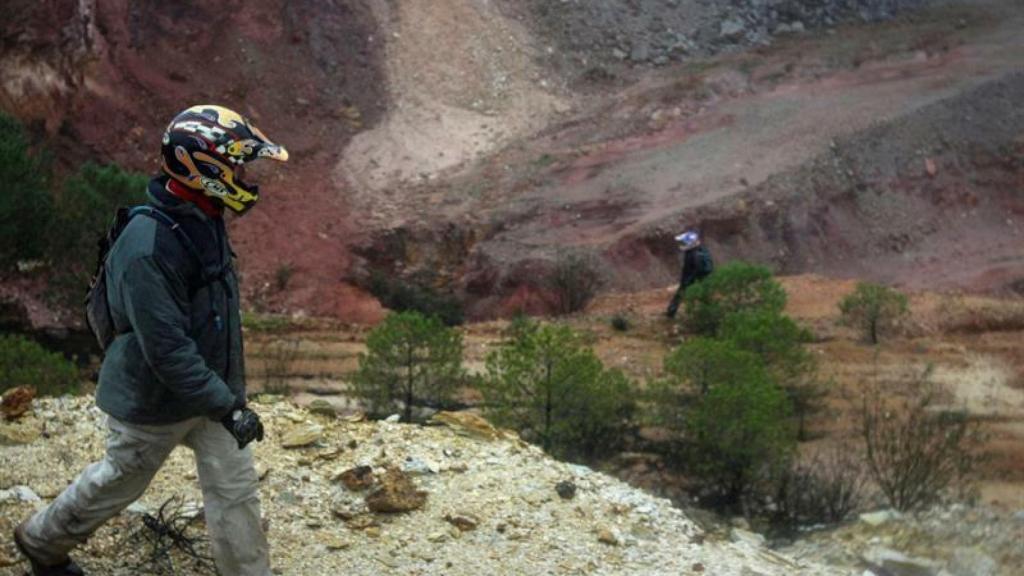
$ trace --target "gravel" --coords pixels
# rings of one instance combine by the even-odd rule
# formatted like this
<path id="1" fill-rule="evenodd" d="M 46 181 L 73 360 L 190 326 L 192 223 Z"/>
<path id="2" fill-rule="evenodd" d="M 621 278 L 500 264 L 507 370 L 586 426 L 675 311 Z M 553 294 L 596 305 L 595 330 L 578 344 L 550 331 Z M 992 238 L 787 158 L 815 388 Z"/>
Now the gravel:
<path id="1" fill-rule="evenodd" d="M 765 576 L 848 574 L 808 562 L 795 562 L 761 547 L 757 538 L 729 540 L 703 531 L 667 500 L 659 499 L 586 467 L 557 462 L 510 434 L 487 435 L 476 429 L 455 429 L 457 418 L 438 426 L 353 422 L 311 414 L 289 403 L 256 401 L 254 405 L 267 424 L 267 439 L 256 448 L 263 506 L 276 574 L 508 574 L 652 575 L 705 573 L 719 576 L 761 574 Z M 21 435 L 28 443 L 0 445 L 0 489 L 30 490 L 47 501 L 56 496 L 82 467 L 102 454 L 106 420 L 89 398 L 37 399 L 32 413 L 11 426 L 39 432 Z M 147 559 L 138 538 L 143 513 L 155 510 L 172 495 L 193 508 L 201 502 L 191 455 L 182 447 L 175 451 L 142 499 L 100 531 L 75 557 L 91 573 L 122 575 L 158 572 L 152 567 L 138 568 Z M 370 513 L 363 500 L 376 489 L 350 490 L 340 479 L 356 466 L 370 466 L 377 481 L 413 482 L 419 508 L 405 514 Z M 40 504 L 13 498 L 0 501 L 0 530 L 8 531 Z M 7 542 L 0 549 L 0 574 L 21 574 L 15 552 Z M 179 557 L 176 574 L 206 574 Z M 557 486 L 569 482 L 576 488 L 571 500 L 560 496 Z M 304 447 L 284 448 L 282 442 L 299 434 Z M 319 436 L 306 445 L 312 430 Z"/>

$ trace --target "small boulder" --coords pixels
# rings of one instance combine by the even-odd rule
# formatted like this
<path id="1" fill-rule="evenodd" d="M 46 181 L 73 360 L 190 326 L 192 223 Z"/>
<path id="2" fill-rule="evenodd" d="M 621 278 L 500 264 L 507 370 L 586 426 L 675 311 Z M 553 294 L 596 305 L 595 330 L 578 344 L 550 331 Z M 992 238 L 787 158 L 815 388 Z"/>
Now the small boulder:
<path id="1" fill-rule="evenodd" d="M 466 514 L 447 514 L 443 519 L 463 532 L 475 530 L 479 524 L 479 519 L 472 515 Z"/>
<path id="2" fill-rule="evenodd" d="M 318 398 L 309 403 L 308 409 L 310 413 L 333 418 L 337 417 L 337 411 L 331 403 L 321 398 Z"/>
<path id="3" fill-rule="evenodd" d="M 341 473 L 337 478 L 348 489 L 352 491 L 359 491 L 367 489 L 373 485 L 375 480 L 371 466 L 357 466 Z"/>
<path id="4" fill-rule="evenodd" d="M 38 502 L 42 500 L 29 486 L 19 485 L 5 490 L 0 490 L 0 502 L 14 501 L 21 502 Z"/>
<path id="5" fill-rule="evenodd" d="M 603 527 L 597 530 L 597 538 L 598 542 L 611 546 L 617 546 L 621 544 L 621 540 L 614 530 L 607 527 Z"/>
<path id="6" fill-rule="evenodd" d="M 303 424 L 290 429 L 283 437 L 281 443 L 282 447 L 287 448 L 299 448 L 309 446 L 319 441 L 323 433 L 323 428 L 315 424 Z"/>
<path id="7" fill-rule="evenodd" d="M 328 534 L 320 537 L 320 543 L 324 545 L 326 549 L 331 551 L 344 550 L 351 546 L 351 542 L 343 537 L 335 534 Z"/>
<path id="8" fill-rule="evenodd" d="M 555 489 L 558 495 L 565 500 L 570 500 L 574 498 L 577 488 L 575 484 L 570 479 L 556 483 Z"/>
<path id="9" fill-rule="evenodd" d="M 35 423 L 27 424 L 24 422 L 0 423 L 0 446 L 7 445 L 19 445 L 30 444 L 39 438 L 42 434 L 42 430 L 40 426 Z"/>
<path id="10" fill-rule="evenodd" d="M 730 535 L 730 539 L 735 543 L 744 543 L 756 548 L 760 548 L 766 545 L 766 540 L 764 536 L 760 534 L 740 528 L 732 528 Z"/>
<path id="11" fill-rule="evenodd" d="M 882 570 L 884 574 L 895 576 L 936 576 L 938 569 L 935 562 L 927 559 L 910 557 L 897 551 L 882 547 L 873 547 L 864 552 L 862 559 L 874 568 Z"/>
<path id="12" fill-rule="evenodd" d="M 18 418 L 28 412 L 36 395 L 35 387 L 21 386 L 10 389 L 3 394 L 0 404 L 0 410 L 6 420 L 13 420 Z"/>
<path id="13" fill-rule="evenodd" d="M 379 513 L 398 513 L 407 512 L 421 508 L 426 503 L 427 493 L 417 489 L 411 478 L 400 470 L 395 468 L 389 468 L 379 480 L 379 487 L 364 499 L 369 510 Z"/>
<path id="14" fill-rule="evenodd" d="M 454 412 L 442 411 L 434 415 L 429 421 L 449 427 L 458 435 L 494 440 L 504 435 L 483 417 L 469 412 Z"/>
<path id="15" fill-rule="evenodd" d="M 955 551 L 947 570 L 954 576 L 995 576 L 998 571 L 998 565 L 994 559 L 980 550 L 973 548 L 958 548 Z"/>
<path id="16" fill-rule="evenodd" d="M 861 522 L 873 527 L 877 527 L 900 517 L 900 513 L 891 509 L 889 510 L 883 510 L 860 514 L 859 518 Z"/>

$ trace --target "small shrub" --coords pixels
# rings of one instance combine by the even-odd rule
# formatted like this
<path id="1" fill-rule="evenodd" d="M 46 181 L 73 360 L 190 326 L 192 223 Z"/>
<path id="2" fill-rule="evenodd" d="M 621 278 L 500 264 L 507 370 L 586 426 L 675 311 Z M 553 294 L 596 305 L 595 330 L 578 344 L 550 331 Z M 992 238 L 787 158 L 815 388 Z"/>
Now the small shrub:
<path id="1" fill-rule="evenodd" d="M 625 315 L 618 313 L 613 316 L 610 321 L 610 324 L 613 329 L 618 332 L 627 332 L 631 327 L 630 321 Z"/>
<path id="2" fill-rule="evenodd" d="M 855 291 L 843 299 L 839 304 L 842 324 L 862 329 L 867 340 L 878 345 L 880 334 L 891 329 L 908 313 L 908 299 L 904 294 L 883 285 L 862 282 L 857 285 Z"/>
<path id="3" fill-rule="evenodd" d="M 710 505 L 733 511 L 760 491 L 764 481 L 786 462 L 795 445 L 795 434 L 789 420 L 791 409 L 785 394 L 775 384 L 758 356 L 738 348 L 732 342 L 701 337 L 687 341 L 666 358 L 664 367 L 669 379 L 652 385 L 653 414 L 654 422 L 674 432 L 679 440 L 671 459 L 700 480 L 701 490 Z"/>
<path id="4" fill-rule="evenodd" d="M 20 336 L 10 335 L 1 335 L 0 340 L 0 392 L 19 386 L 30 386 L 36 388 L 38 395 L 60 395 L 76 392 L 79 381 L 79 375 L 76 367 L 59 353 L 50 352 L 37 343 Z"/>
<path id="5" fill-rule="evenodd" d="M 277 292 L 282 292 L 287 289 L 291 279 L 293 277 L 295 270 L 293 266 L 289 264 L 281 264 L 276 269 L 274 273 L 274 285 Z"/>
<path id="6" fill-rule="evenodd" d="M 971 491 L 978 466 L 984 457 L 982 450 L 984 439 L 978 423 L 969 419 L 966 413 L 937 410 L 937 388 L 930 383 L 927 371 L 915 385 L 911 395 L 900 402 L 887 402 L 888 395 L 876 384 L 868 388 L 864 395 L 860 413 L 861 434 L 865 442 L 868 466 L 871 476 L 893 509 L 909 511 L 929 506 L 952 492 L 961 498 Z"/>
<path id="7" fill-rule="evenodd" d="M 593 299 L 603 284 L 603 280 L 595 263 L 589 258 L 579 255 L 569 255 L 558 259 L 547 280 L 547 284 L 555 298 L 556 304 L 556 312 L 561 315 L 572 314 L 583 310 Z"/>
<path id="8" fill-rule="evenodd" d="M 29 140 L 20 123 L 10 116 L 0 113 L 0 180 L 3 184 L 3 191 L 0 195 L 0 264 L 10 266 L 20 260 L 38 259 L 44 256 L 52 209 L 52 198 L 48 188 L 48 170 L 45 162 L 40 155 L 31 153 Z"/>
<path id="9" fill-rule="evenodd" d="M 290 394 L 290 388 L 288 384 L 288 379 L 292 374 L 295 362 L 299 356 L 300 341 L 296 339 L 269 342 L 262 349 L 264 381 L 263 391 L 270 394 L 285 395 Z"/>
<path id="10" fill-rule="evenodd" d="M 496 424 L 516 429 L 528 440 L 538 444 L 547 451 L 561 458 L 589 460 L 612 453 L 619 447 L 634 406 L 631 383 L 619 370 L 607 370 L 579 335 L 566 326 L 537 324 L 520 318 L 510 326 L 507 340 L 501 348 L 488 356 L 486 373 L 481 384 L 488 415 Z"/>
<path id="11" fill-rule="evenodd" d="M 464 380 L 462 365 L 463 347 L 461 334 L 445 325 L 437 318 L 410 311 L 391 314 L 368 335 L 366 342 L 368 352 L 359 356 L 359 367 L 354 378 L 354 393 L 364 400 L 371 415 L 377 417 L 387 416 L 398 407 L 402 407 L 404 422 L 413 421 L 413 407 L 420 405 L 443 407 L 449 402 L 455 390 Z"/>
<path id="12" fill-rule="evenodd" d="M 461 302 L 453 295 L 441 293 L 422 282 L 407 281 L 374 271 L 370 280 L 369 291 L 387 308 L 398 312 L 411 311 L 427 316 L 437 316 L 446 326 L 458 326 L 464 322 L 464 312 Z"/>
<path id="13" fill-rule="evenodd" d="M 775 475 L 777 469 L 785 464 L 795 448 L 796 436 L 790 421 L 790 405 L 784 393 L 763 373 L 759 377 L 752 373 L 752 377 L 713 385 L 707 394 L 699 397 L 687 415 L 687 427 L 692 449 L 689 459 L 693 470 L 702 480 L 705 494 L 713 506 L 736 511 L 757 491 L 760 482 Z"/>
<path id="14" fill-rule="evenodd" d="M 789 534 L 795 533 L 802 526 L 842 522 L 858 509 L 864 496 L 867 477 L 861 452 L 846 444 L 836 444 L 830 450 L 803 461 L 793 459 L 788 467 L 784 469 L 776 480 L 773 498 L 775 509 L 771 515 L 771 523 L 776 530 Z"/>
<path id="15" fill-rule="evenodd" d="M 781 314 L 786 304 L 786 295 L 784 289 L 772 276 L 771 271 L 766 268 L 739 262 L 731 262 L 718 268 L 715 273 L 688 288 L 685 295 L 686 321 L 691 330 L 703 335 L 717 336 L 726 318 L 733 314 L 741 312 L 763 312 Z"/>

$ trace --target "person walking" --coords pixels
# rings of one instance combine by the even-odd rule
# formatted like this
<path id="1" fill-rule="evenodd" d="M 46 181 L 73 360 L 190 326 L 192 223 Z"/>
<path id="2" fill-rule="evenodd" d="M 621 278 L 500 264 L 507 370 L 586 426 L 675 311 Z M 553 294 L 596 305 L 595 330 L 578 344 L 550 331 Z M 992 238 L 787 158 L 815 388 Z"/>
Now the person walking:
<path id="1" fill-rule="evenodd" d="M 181 443 L 194 452 L 215 565 L 222 576 L 270 576 L 269 550 L 261 519 L 257 479 L 250 442 L 263 439 L 263 424 L 246 402 L 238 283 L 224 221 L 225 212 L 242 215 L 259 201 L 259 188 L 244 181 L 244 165 L 263 157 L 285 162 L 289 154 L 239 114 L 222 106 L 202 105 L 189 108 L 172 119 L 162 138 L 162 172 L 148 183 L 148 206 L 135 209 L 106 255 L 101 268 L 113 332 L 100 371 L 96 403 L 108 416 L 109 433 L 103 458 L 87 467 L 52 503 L 15 528 L 15 546 L 29 559 L 34 576 L 77 576 L 85 573 L 68 555 L 102 525 L 140 497 L 173 449 Z"/>
<path id="2" fill-rule="evenodd" d="M 713 261 L 710 251 L 703 243 L 700 234 L 696 231 L 691 230 L 674 237 L 681 254 L 682 266 L 680 284 L 666 310 L 666 316 L 670 319 L 674 319 L 684 298 L 686 290 L 692 285 L 702 280 L 713 272 Z"/>

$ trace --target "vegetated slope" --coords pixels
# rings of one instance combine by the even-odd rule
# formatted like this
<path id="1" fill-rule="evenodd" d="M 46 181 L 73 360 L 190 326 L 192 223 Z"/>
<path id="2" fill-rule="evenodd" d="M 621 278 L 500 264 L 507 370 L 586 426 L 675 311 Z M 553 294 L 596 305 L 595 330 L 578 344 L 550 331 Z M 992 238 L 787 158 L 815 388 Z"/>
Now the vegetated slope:
<path id="1" fill-rule="evenodd" d="M 703 573 L 730 576 L 753 574 L 784 576 L 845 574 L 814 563 L 796 562 L 762 547 L 752 534 L 736 530 L 733 540 L 706 532 L 669 503 L 585 467 L 557 462 L 511 435 L 476 426 L 433 427 L 380 423 L 356 423 L 314 415 L 284 402 L 257 403 L 267 425 L 267 440 L 255 446 L 263 513 L 268 522 L 272 559 L 277 573 L 298 576 L 341 573 L 395 575 L 519 575 L 540 574 L 651 575 Z M 103 454 L 104 417 L 86 398 L 36 400 L 35 413 L 13 424 L 3 424 L 2 435 L 18 438 L 18 445 L 0 445 L 3 462 L 18 463 L 0 469 L 0 486 L 5 487 L 0 505 L 0 529 L 8 533 L 38 502 L 19 500 L 18 492 L 5 490 L 19 485 L 47 499 L 55 497 L 83 466 Z M 140 502 L 102 528 L 75 556 L 87 571 L 114 576 L 156 572 L 161 563 L 148 563 L 153 545 L 140 515 L 155 514 L 163 502 L 176 495 L 192 510 L 201 500 L 190 453 L 176 449 Z M 423 506 L 402 514 L 372 512 L 364 502 L 367 492 L 345 486 L 339 475 L 357 466 L 368 466 L 380 477 L 390 467 L 407 471 L 415 490 L 426 491 Z M 21 574 L 13 546 L 7 541 L 0 550 L 0 574 Z M 176 575 L 207 574 L 177 550 L 172 553 Z M 560 482 L 572 482 L 575 495 L 562 498 L 554 487 Z M 397 487 L 392 502 L 417 499 Z M 196 521 L 187 535 L 197 537 L 205 527 Z"/>

